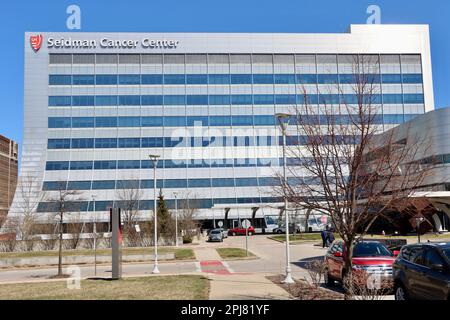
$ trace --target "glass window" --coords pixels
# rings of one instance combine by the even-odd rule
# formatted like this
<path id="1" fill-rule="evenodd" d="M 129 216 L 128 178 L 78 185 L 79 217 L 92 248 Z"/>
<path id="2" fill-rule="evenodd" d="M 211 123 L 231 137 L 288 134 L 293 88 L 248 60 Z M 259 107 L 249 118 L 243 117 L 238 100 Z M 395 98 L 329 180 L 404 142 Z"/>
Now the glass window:
<path id="1" fill-rule="evenodd" d="M 139 169 L 140 167 L 140 160 L 119 160 L 117 166 L 118 169 Z"/>
<path id="2" fill-rule="evenodd" d="M 119 148 L 140 148 L 140 138 L 119 138 L 118 144 Z"/>
<path id="3" fill-rule="evenodd" d="M 231 74 L 231 84 L 252 84 L 252 75 L 250 74 Z"/>
<path id="4" fill-rule="evenodd" d="M 70 128 L 71 126 L 71 118 L 67 117 L 49 117 L 48 120 L 48 127 L 51 128 Z"/>
<path id="5" fill-rule="evenodd" d="M 46 169 L 47 171 L 60 170 L 68 170 L 69 168 L 69 162 L 67 161 L 48 161 L 46 164 Z"/>
<path id="6" fill-rule="evenodd" d="M 298 85 L 299 84 L 317 84 L 317 74 L 297 74 L 296 76 Z"/>
<path id="7" fill-rule="evenodd" d="M 229 116 L 211 116 L 209 120 L 210 123 L 208 124 L 211 126 L 231 126 L 231 117 Z"/>
<path id="8" fill-rule="evenodd" d="M 164 75 L 164 84 L 185 84 L 185 75 L 183 74 L 168 74 Z"/>
<path id="9" fill-rule="evenodd" d="M 70 139 L 48 139 L 48 143 L 47 148 L 50 149 L 69 149 L 70 147 Z"/>
<path id="10" fill-rule="evenodd" d="M 207 126 L 209 125 L 208 116 L 188 116 L 187 119 L 187 126 Z"/>
<path id="11" fill-rule="evenodd" d="M 436 250 L 431 248 L 427 248 L 425 255 L 424 262 L 425 266 L 431 267 L 434 265 L 445 265 L 444 261 L 440 255 Z"/>
<path id="12" fill-rule="evenodd" d="M 91 181 L 69 181 L 68 184 L 67 189 L 70 190 L 90 190 L 91 188 Z"/>
<path id="13" fill-rule="evenodd" d="M 117 82 L 118 76 L 116 75 L 96 75 L 96 84 L 99 85 L 117 85 L 118 81 Z"/>
<path id="14" fill-rule="evenodd" d="M 234 127 L 234 125 L 241 126 L 249 126 L 253 125 L 253 116 L 242 115 L 240 116 L 232 116 L 232 123 Z"/>
<path id="15" fill-rule="evenodd" d="M 190 74 L 186 75 L 186 83 L 189 84 L 207 84 L 208 82 L 208 78 L 207 74 Z"/>
<path id="16" fill-rule="evenodd" d="M 232 95 L 231 98 L 231 104 L 234 105 L 248 105 L 252 104 L 252 95 Z"/>
<path id="17" fill-rule="evenodd" d="M 233 187 L 235 186 L 234 179 L 232 178 L 225 178 L 221 179 L 212 179 L 212 186 L 215 187 Z"/>
<path id="18" fill-rule="evenodd" d="M 140 99 L 140 95 L 120 95 L 119 98 L 119 105 L 124 106 L 138 106 L 141 104 Z"/>
<path id="19" fill-rule="evenodd" d="M 208 83 L 211 84 L 230 84 L 230 75 L 228 74 L 209 74 L 208 77 Z"/>
<path id="20" fill-rule="evenodd" d="M 407 104 L 423 104 L 424 102 L 424 95 L 422 94 L 404 94 L 404 103 Z"/>
<path id="21" fill-rule="evenodd" d="M 274 78 L 276 84 L 295 84 L 295 75 L 291 74 L 275 74 Z"/>
<path id="22" fill-rule="evenodd" d="M 140 122 L 141 118 L 139 117 L 119 117 L 118 120 L 118 126 L 121 127 L 140 127 Z"/>
<path id="23" fill-rule="evenodd" d="M 141 76 L 138 74 L 123 74 L 119 75 L 119 85 L 139 85 Z"/>
<path id="24" fill-rule="evenodd" d="M 151 84 L 149 85 L 158 84 L 163 84 L 163 78 L 162 74 L 143 74 L 141 77 L 141 83 L 144 84 Z"/>
<path id="25" fill-rule="evenodd" d="M 278 104 L 295 104 L 296 102 L 296 95 L 294 94 L 279 94 L 275 95 L 275 103 Z"/>
<path id="26" fill-rule="evenodd" d="M 187 188 L 187 180 L 185 179 L 168 179 L 164 180 L 164 188 Z"/>
<path id="27" fill-rule="evenodd" d="M 386 84 L 399 84 L 402 82 L 401 75 L 399 74 L 382 74 L 381 79 L 382 77 L 382 82 Z"/>
<path id="28" fill-rule="evenodd" d="M 403 103 L 403 99 L 402 94 L 383 94 L 383 103 L 386 104 L 401 104 Z"/>
<path id="29" fill-rule="evenodd" d="M 71 96 L 49 96 L 48 101 L 48 106 L 71 106 Z"/>
<path id="30" fill-rule="evenodd" d="M 419 84 L 423 83 L 423 79 L 422 74 L 404 74 L 402 75 L 403 81 L 403 83 L 408 84 Z"/>
<path id="31" fill-rule="evenodd" d="M 94 118 L 92 117 L 76 117 L 72 118 L 72 127 L 75 128 L 93 128 L 94 126 Z"/>
<path id="32" fill-rule="evenodd" d="M 95 83 L 95 79 L 94 75 L 73 75 L 73 85 L 94 85 Z"/>
<path id="33" fill-rule="evenodd" d="M 49 75 L 49 85 L 71 85 L 72 81 L 72 79 L 71 75 Z"/>
<path id="34" fill-rule="evenodd" d="M 72 105 L 75 106 L 94 106 L 94 102 L 95 98 L 94 96 L 73 96 L 72 99 Z"/>
<path id="35" fill-rule="evenodd" d="M 256 84 L 273 84 L 274 82 L 274 78 L 273 74 L 253 74 L 253 83 Z"/>
<path id="36" fill-rule="evenodd" d="M 187 98 L 187 105 L 208 105 L 208 96 L 206 95 L 188 95 Z"/>
<path id="37" fill-rule="evenodd" d="M 318 83 L 321 84 L 337 84 L 338 82 L 338 75 L 336 74 L 318 74 Z"/>
<path id="38" fill-rule="evenodd" d="M 95 148 L 117 148 L 117 138 L 96 138 L 95 141 Z"/>
<path id="39" fill-rule="evenodd" d="M 42 190 L 45 191 L 52 191 L 65 190 L 67 182 L 59 181 L 46 181 L 43 183 L 43 187 Z"/>
<path id="40" fill-rule="evenodd" d="M 254 124 L 257 125 L 264 125 L 271 126 L 276 124 L 275 117 L 271 115 L 257 115 L 255 116 L 254 117 Z"/>
<path id="41" fill-rule="evenodd" d="M 182 116 L 171 116 L 167 117 L 164 117 L 164 126 L 169 127 L 173 127 L 186 126 L 186 117 Z"/>
<path id="42" fill-rule="evenodd" d="M 143 95 L 142 98 L 142 105 L 163 105 L 163 96 L 161 95 Z"/>
<path id="43" fill-rule="evenodd" d="M 258 186 L 257 179 L 258 178 L 237 178 L 235 179 L 236 183 L 236 187 L 243 187 L 254 186 Z"/>
<path id="44" fill-rule="evenodd" d="M 161 137 L 146 137 L 141 139 L 141 145 L 144 149 L 145 147 L 152 148 L 163 147 L 163 138 Z"/>
<path id="45" fill-rule="evenodd" d="M 99 160 L 94 162 L 94 169 L 105 170 L 112 169 L 116 169 L 117 165 L 116 160 L 104 161 Z"/>
<path id="46" fill-rule="evenodd" d="M 96 99 L 96 106 L 116 106 L 118 101 L 118 97 L 116 96 L 103 95 L 101 96 L 96 96 L 95 101 Z"/>
<path id="47" fill-rule="evenodd" d="M 141 126 L 144 127 L 162 127 L 163 125 L 163 117 L 142 117 L 141 120 Z"/>
<path id="48" fill-rule="evenodd" d="M 109 181 L 105 180 L 106 181 L 93 181 L 92 184 L 92 188 L 93 190 L 106 189 L 115 189 L 115 181 L 113 180 Z M 96 201 L 96 209 L 98 204 Z"/>
<path id="49" fill-rule="evenodd" d="M 415 248 L 411 248 L 410 260 L 411 262 L 417 264 L 422 265 L 424 264 L 423 253 L 423 249 L 419 247 L 413 247 Z"/>
<path id="50" fill-rule="evenodd" d="M 164 98 L 164 104 L 167 105 L 185 105 L 186 103 L 186 96 L 184 95 L 165 95 Z"/>
<path id="51" fill-rule="evenodd" d="M 230 103 L 230 96 L 228 95 L 210 95 L 209 98 L 209 104 L 212 105 L 229 105 Z"/>
<path id="52" fill-rule="evenodd" d="M 94 139 L 92 138 L 73 138 L 71 142 L 71 148 L 75 149 L 88 148 L 94 148 Z"/>
<path id="53" fill-rule="evenodd" d="M 117 127 L 117 117 L 96 117 L 95 120 L 95 126 L 98 127 Z"/>
<path id="54" fill-rule="evenodd" d="M 177 137 L 179 138 L 173 137 L 167 137 L 165 138 L 164 139 L 164 147 L 185 147 L 186 145 L 187 139 L 184 139 L 184 137 Z"/>
<path id="55" fill-rule="evenodd" d="M 188 182 L 188 186 L 189 188 L 204 187 L 210 187 L 211 185 L 211 180 L 209 179 L 189 179 Z"/>
<path id="56" fill-rule="evenodd" d="M 268 105 L 274 104 L 274 95 L 270 94 L 261 94 L 257 95 L 254 95 L 254 104 L 257 105 L 265 105 L 270 104 Z"/>
<path id="57" fill-rule="evenodd" d="M 139 189 L 139 180 L 117 180 L 116 185 L 116 189 Z M 122 206 L 126 205 L 127 200 L 123 201 L 119 201 L 122 202 L 126 202 L 121 204 Z M 135 204 L 132 204 L 132 206 L 137 206 L 137 202 L 135 200 Z M 132 201 L 131 199 L 127 201 Z M 130 204 L 127 205 L 130 206 Z"/>
<path id="58" fill-rule="evenodd" d="M 93 162 L 91 161 L 71 161 L 70 164 L 70 170 L 91 170 L 93 167 Z"/>

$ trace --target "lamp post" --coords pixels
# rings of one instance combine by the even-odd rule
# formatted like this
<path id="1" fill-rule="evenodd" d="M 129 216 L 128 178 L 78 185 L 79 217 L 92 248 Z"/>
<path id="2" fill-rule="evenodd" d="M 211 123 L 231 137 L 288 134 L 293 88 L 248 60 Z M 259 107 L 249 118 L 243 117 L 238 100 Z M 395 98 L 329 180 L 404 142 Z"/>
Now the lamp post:
<path id="1" fill-rule="evenodd" d="M 286 132 L 290 116 L 289 114 L 277 113 L 275 118 L 277 118 L 282 132 L 283 138 L 283 168 L 284 190 L 284 205 L 286 229 L 285 233 L 286 237 L 285 247 L 286 253 L 286 276 L 282 283 L 293 284 L 294 282 L 291 274 L 290 257 L 290 252 L 289 229 L 289 221 L 288 206 L 288 202 L 286 194 L 287 190 L 286 160 Z"/>
<path id="2" fill-rule="evenodd" d="M 158 267 L 158 256 L 157 245 L 158 247 L 157 238 L 157 210 L 156 185 L 157 187 L 156 180 L 156 170 L 158 159 L 161 156 L 157 155 L 149 155 L 150 160 L 153 162 L 153 170 L 154 193 L 154 253 L 155 257 L 154 264 L 154 268 L 152 272 L 153 274 L 157 274 L 161 272 L 159 270 Z"/>
<path id="3" fill-rule="evenodd" d="M 97 276 L 97 239 L 96 220 L 96 212 L 95 203 L 96 195 L 94 194 L 92 194 L 93 206 L 94 223 L 93 223 L 94 249 L 94 275 Z"/>
<path id="4" fill-rule="evenodd" d="M 178 213 L 177 198 L 178 194 L 177 192 L 173 192 L 173 193 L 175 200 L 175 239 L 176 247 L 180 246 L 179 245 L 178 240 Z"/>

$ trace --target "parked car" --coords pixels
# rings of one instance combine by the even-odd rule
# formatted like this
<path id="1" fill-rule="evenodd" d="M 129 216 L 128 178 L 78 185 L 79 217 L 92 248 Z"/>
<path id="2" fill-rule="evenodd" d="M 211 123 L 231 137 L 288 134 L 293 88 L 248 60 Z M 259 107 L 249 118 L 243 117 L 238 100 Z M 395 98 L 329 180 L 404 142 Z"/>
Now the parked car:
<path id="1" fill-rule="evenodd" d="M 393 266 L 395 299 L 400 300 L 416 299 L 425 300 L 450 300 L 450 243 L 426 243 L 422 244 L 417 244 L 407 245 L 402 248 L 398 257 Z"/>
<path id="2" fill-rule="evenodd" d="M 273 228 L 273 233 L 282 234 L 284 234 L 286 231 L 286 227 L 284 226 L 280 226 L 274 229 Z M 294 233 L 294 228 L 296 228 L 295 232 L 300 233 L 300 227 L 298 226 L 291 225 L 289 228 L 289 233 Z"/>
<path id="3" fill-rule="evenodd" d="M 246 234 L 246 230 L 244 227 L 240 226 L 238 227 L 229 229 L 228 231 L 228 235 L 234 236 L 239 235 L 244 235 Z M 254 234 L 255 234 L 255 230 L 253 226 L 250 226 L 248 229 L 248 235 L 250 236 Z"/>
<path id="4" fill-rule="evenodd" d="M 223 238 L 228 238 L 228 230 L 222 229 L 224 228 L 219 228 L 222 232 Z"/>
<path id="5" fill-rule="evenodd" d="M 223 242 L 223 234 L 222 230 L 218 229 L 212 229 L 208 234 L 208 242 L 215 242 L 213 241 Z"/>
<path id="6" fill-rule="evenodd" d="M 392 266 L 395 260 L 395 255 L 384 245 L 377 241 L 365 241 L 358 242 L 354 245 L 352 262 L 353 266 L 353 271 L 364 272 L 368 275 L 373 274 L 378 274 L 383 282 L 387 281 L 392 282 Z M 326 267 L 325 273 L 324 273 L 326 285 L 330 286 L 334 284 L 335 281 L 343 282 L 343 279 L 346 273 L 344 266 L 344 258 L 346 254 L 346 250 L 344 242 L 341 240 L 335 240 L 328 250 L 324 260 Z"/>

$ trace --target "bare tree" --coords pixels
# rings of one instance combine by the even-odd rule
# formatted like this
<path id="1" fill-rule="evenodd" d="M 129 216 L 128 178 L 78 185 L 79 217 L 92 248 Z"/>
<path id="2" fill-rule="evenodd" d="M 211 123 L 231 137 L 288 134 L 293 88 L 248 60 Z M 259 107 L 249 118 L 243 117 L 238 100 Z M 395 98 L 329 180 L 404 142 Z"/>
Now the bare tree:
<path id="1" fill-rule="evenodd" d="M 67 230 L 68 235 L 69 233 L 69 238 L 67 242 L 67 246 L 68 248 L 73 250 L 77 248 L 80 242 L 82 233 L 83 233 L 85 225 L 81 220 L 81 214 L 82 213 L 78 212 L 70 216 L 69 222 L 66 222 Z"/>
<path id="2" fill-rule="evenodd" d="M 309 104 L 309 93 L 303 86 L 303 104 L 294 108 L 295 132 L 300 138 L 298 143 L 288 149 L 288 155 L 300 164 L 288 168 L 290 178 L 286 181 L 277 173 L 281 187 L 275 188 L 275 192 L 286 197 L 299 208 L 321 213 L 329 216 L 337 232 L 343 240 L 347 249 L 345 257 L 344 275 L 347 283 L 352 283 L 352 261 L 354 244 L 360 235 L 364 235 L 375 220 L 394 207 L 396 203 L 409 197 L 413 191 L 424 179 L 426 172 L 415 160 L 420 148 L 424 148 L 427 144 L 417 136 L 410 139 L 399 138 L 392 130 L 383 136 L 382 142 L 377 136 L 382 130 L 380 123 L 381 107 L 379 103 L 380 84 L 376 80 L 376 74 L 379 67 L 378 57 L 352 56 L 351 64 L 354 77 L 350 83 L 344 86 L 333 84 L 336 88 L 330 92 L 338 92 L 340 102 L 330 100 L 325 92 L 320 95 L 320 105 Z M 345 298 L 353 297 L 350 286 Z"/>
<path id="3" fill-rule="evenodd" d="M 181 203 L 180 207 L 178 211 L 178 220 L 179 228 L 181 231 L 183 238 L 183 243 L 191 243 L 193 239 L 198 233 L 199 223 L 195 218 L 198 213 L 198 206 L 195 197 L 190 195 L 188 192 L 183 199 L 178 203 Z"/>
<path id="4" fill-rule="evenodd" d="M 19 239 L 25 242 L 25 247 L 27 251 L 32 251 L 35 243 L 34 237 L 36 221 L 36 210 L 39 203 L 45 200 L 46 192 L 40 189 L 40 181 L 37 176 L 31 173 L 28 173 L 20 178 L 16 191 L 16 197 L 18 198 L 17 205 L 20 212 L 20 215 L 15 222 L 17 235 Z M 14 219 L 12 216 L 10 219 Z"/>
<path id="5" fill-rule="evenodd" d="M 58 190 L 49 199 L 50 204 L 54 206 L 56 213 L 54 217 L 58 220 L 58 230 L 59 236 L 58 240 L 59 244 L 58 255 L 58 272 L 57 277 L 63 277 L 62 268 L 62 258 L 63 242 L 64 224 L 65 214 L 69 212 L 77 212 L 80 210 L 80 206 L 77 200 L 81 200 L 78 197 L 81 192 L 74 190 L 67 190 L 65 181 L 58 183 Z"/>
<path id="6" fill-rule="evenodd" d="M 123 218 L 124 225 L 123 226 L 123 232 L 130 246 L 134 246 L 138 245 L 140 237 L 138 232 L 136 231 L 135 226 L 137 224 L 139 212 L 139 202 L 142 197 L 142 192 L 139 184 L 139 180 L 132 180 L 128 181 L 124 181 L 119 187 L 116 193 L 119 200 L 119 206 L 121 209 L 121 215 Z"/>

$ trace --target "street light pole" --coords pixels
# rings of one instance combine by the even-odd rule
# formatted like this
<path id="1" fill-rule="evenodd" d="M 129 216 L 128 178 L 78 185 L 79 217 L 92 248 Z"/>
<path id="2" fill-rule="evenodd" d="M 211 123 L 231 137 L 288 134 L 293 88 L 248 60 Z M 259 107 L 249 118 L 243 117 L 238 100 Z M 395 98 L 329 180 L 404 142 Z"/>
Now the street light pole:
<path id="1" fill-rule="evenodd" d="M 290 252 L 289 229 L 289 225 L 288 202 L 286 193 L 287 191 L 287 185 L 286 162 L 286 132 L 290 115 L 286 114 L 278 113 L 276 116 L 279 122 L 283 137 L 283 162 L 284 196 L 284 204 L 285 218 L 286 228 L 285 233 L 286 239 L 285 243 L 286 257 L 286 276 L 282 283 L 293 284 L 294 282 L 291 274 L 290 257 Z"/>
<path id="2" fill-rule="evenodd" d="M 94 221 L 93 225 L 94 247 L 94 275 L 97 276 L 97 239 L 96 220 L 96 212 L 95 203 L 96 195 L 93 194 L 92 196 L 93 202 L 93 207 Z"/>
<path id="3" fill-rule="evenodd" d="M 178 214 L 177 197 L 178 193 L 177 192 L 173 192 L 173 193 L 175 200 L 175 239 L 176 247 L 180 246 L 179 245 L 178 238 Z"/>
<path id="4" fill-rule="evenodd" d="M 149 155 L 149 157 L 153 163 L 153 169 L 154 193 L 154 256 L 155 254 L 154 261 L 154 268 L 152 272 L 154 274 L 159 274 L 160 272 L 158 268 L 158 253 L 157 248 L 158 244 L 157 233 L 157 207 L 156 188 L 157 184 L 156 183 L 156 169 L 159 156 L 160 155 Z"/>

